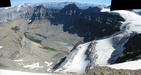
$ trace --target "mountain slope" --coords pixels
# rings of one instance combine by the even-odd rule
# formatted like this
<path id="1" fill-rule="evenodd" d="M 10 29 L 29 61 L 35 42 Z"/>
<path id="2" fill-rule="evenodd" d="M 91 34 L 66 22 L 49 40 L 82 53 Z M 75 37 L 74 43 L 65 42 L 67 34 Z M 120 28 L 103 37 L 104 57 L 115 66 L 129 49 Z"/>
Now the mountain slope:
<path id="1" fill-rule="evenodd" d="M 75 4 L 70 4 L 61 9 L 54 9 L 46 8 L 42 5 L 22 4 L 24 5 L 21 5 L 9 8 L 5 8 L 0 10 L 4 14 L 0 14 L 1 19 L 0 30 L 3 33 L 0 33 L 0 37 L 1 42 L 0 43 L 0 47 L 2 47 L 0 53 L 0 68 L 5 69 L 17 70 L 35 72 L 46 72 L 46 70 L 48 70 L 59 61 L 70 53 L 70 51 L 76 47 L 75 45 L 77 45 L 82 42 L 90 41 L 98 37 L 102 37 L 116 32 L 120 30 L 119 29 L 120 23 L 117 21 L 121 21 L 125 19 L 119 16 L 119 14 L 111 14 L 107 12 L 100 12 L 101 8 L 99 7 L 90 7 L 87 9 L 82 9 L 78 8 Z M 84 58 L 80 60 L 84 61 Z M 82 69 L 83 71 L 86 69 Z M 108 29 L 113 28 L 110 30 Z M 80 69 L 81 67 L 77 68 Z"/>
<path id="2" fill-rule="evenodd" d="M 83 46 L 79 48 L 80 45 L 76 47 L 76 50 L 73 51 L 67 58 L 65 62 L 63 63 L 62 64 L 57 70 L 58 72 L 58 69 L 62 72 L 74 72 L 74 71 L 76 68 L 74 67 L 72 68 L 73 62 L 71 61 L 75 61 L 76 56 L 77 58 L 77 54 L 80 51 L 84 51 L 84 53 L 83 52 L 82 56 L 85 60 L 85 62 L 89 62 L 86 64 L 84 64 L 88 66 L 86 68 L 85 66 L 85 70 L 81 71 L 82 67 L 82 65 L 80 65 L 81 69 L 78 69 L 77 70 L 77 72 L 75 70 L 76 73 L 83 73 L 91 68 L 95 68 L 95 66 L 105 66 L 109 65 L 109 66 L 109 67 L 125 69 L 141 69 L 141 68 L 138 64 L 140 63 L 140 60 L 131 62 L 123 63 L 115 65 L 114 64 L 115 63 L 115 62 L 122 53 L 124 51 L 124 47 L 125 45 L 131 37 L 132 38 L 134 35 L 139 34 L 140 34 L 141 28 L 140 29 L 141 25 L 140 21 L 141 17 L 133 12 L 123 10 L 119 11 L 113 11 L 118 13 L 126 20 L 124 21 L 123 21 L 121 26 L 120 27 L 120 31 L 109 36 L 101 38 L 97 40 L 95 40 L 88 44 L 85 50 L 82 48 L 86 46 Z M 128 66 L 130 63 L 130 65 L 134 63 L 135 64 L 137 64 L 132 66 L 133 67 Z M 69 64 L 68 66 L 64 66 L 68 64 L 66 63 L 70 63 Z M 74 69 L 72 70 L 69 70 L 69 68 Z M 88 43 L 86 43 L 82 45 L 85 45 Z M 113 64 L 112 66 L 109 64 Z M 75 55 L 75 56 L 72 55 L 76 54 Z M 109 12 L 112 13 L 114 12 Z M 82 61 L 81 63 L 83 63 Z M 85 56 L 87 57 L 84 57 Z M 84 66 L 83 68 L 84 69 Z M 77 50 L 77 52 L 76 51 Z"/>
<path id="3" fill-rule="evenodd" d="M 1 19 L 0 20 L 1 22 L 0 27 L 0 31 L 2 31 L 0 41 L 1 39 L 0 46 L 1 51 L 0 55 L 0 59 L 4 61 L 0 61 L 1 68 L 7 69 L 11 69 L 18 70 L 36 72 L 50 72 L 72 73 L 76 73 L 83 74 L 90 69 L 96 66 L 105 66 L 110 65 L 110 66 L 114 65 L 119 57 L 123 54 L 127 52 L 124 48 L 126 43 L 133 37 L 138 34 L 140 34 L 141 29 L 141 25 L 140 21 L 141 17 L 133 12 L 124 10 L 111 12 L 104 9 L 99 6 L 94 7 L 90 7 L 87 9 L 80 9 L 74 3 L 65 6 L 64 8 L 60 9 L 46 8 L 42 5 L 33 5 L 27 4 L 14 7 L 8 8 L 10 10 L 3 9 L 1 10 L 4 15 L 0 14 Z M 12 63 L 3 63 L 6 61 Z"/>

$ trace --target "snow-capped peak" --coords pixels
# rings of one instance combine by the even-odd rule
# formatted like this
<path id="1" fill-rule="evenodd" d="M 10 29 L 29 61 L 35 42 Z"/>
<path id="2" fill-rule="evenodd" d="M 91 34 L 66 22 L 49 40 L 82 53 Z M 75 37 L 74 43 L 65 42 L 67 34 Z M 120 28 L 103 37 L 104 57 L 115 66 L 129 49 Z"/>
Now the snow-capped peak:
<path id="1" fill-rule="evenodd" d="M 126 21 L 133 21 L 140 20 L 141 18 L 141 16 L 135 13 L 135 12 L 123 10 L 116 10 L 118 11 L 113 11 L 111 12 L 116 12 L 120 14 Z"/>
<path id="2" fill-rule="evenodd" d="M 110 9 L 109 8 L 105 8 L 103 7 L 101 11 L 102 12 L 110 12 Z"/>

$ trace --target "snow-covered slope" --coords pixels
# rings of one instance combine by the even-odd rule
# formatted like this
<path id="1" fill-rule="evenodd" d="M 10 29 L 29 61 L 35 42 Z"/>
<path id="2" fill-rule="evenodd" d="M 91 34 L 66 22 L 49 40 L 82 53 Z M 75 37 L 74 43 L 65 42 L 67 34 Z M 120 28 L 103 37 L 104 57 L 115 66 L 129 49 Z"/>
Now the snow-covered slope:
<path id="1" fill-rule="evenodd" d="M 101 12 L 110 12 L 110 9 L 108 8 L 102 8 Z"/>
<path id="2" fill-rule="evenodd" d="M 125 22 L 129 21 L 127 22 L 132 21 L 140 20 L 141 18 L 141 16 L 135 13 L 135 12 L 123 10 L 119 10 L 115 11 L 110 11 L 112 12 L 116 12 L 120 14 L 126 21 Z"/>
<path id="3" fill-rule="evenodd" d="M 0 75 L 63 75 L 61 74 L 51 74 L 43 73 L 45 74 L 41 73 L 32 73 L 26 72 L 16 71 L 8 70 L 4 70 L 0 69 Z"/>
<path id="4" fill-rule="evenodd" d="M 119 69 L 125 69 L 136 70 L 141 69 L 141 58 L 140 60 L 132 61 L 118 64 L 108 65 L 107 66 L 112 68 Z"/>
<path id="5" fill-rule="evenodd" d="M 62 63 L 64 64 L 61 68 L 57 69 L 57 71 L 66 72 L 70 72 L 83 73 L 89 68 L 93 68 L 98 65 L 101 66 L 107 66 L 112 67 L 118 69 L 120 68 L 125 69 L 141 69 L 141 65 L 138 63 L 141 63 L 141 61 L 140 60 L 136 61 L 122 63 L 120 64 L 111 65 L 109 64 L 113 64 L 121 53 L 123 52 L 125 43 L 127 43 L 128 39 L 135 35 L 141 33 L 141 16 L 140 16 L 133 12 L 124 10 L 119 10 L 117 11 L 112 11 L 108 13 L 117 13 L 121 15 L 125 20 L 124 22 L 120 22 L 122 23 L 120 27 L 120 31 L 113 34 L 114 35 L 104 37 L 100 39 L 92 41 L 91 43 L 80 44 L 76 49 L 78 51 L 73 51 L 68 57 L 67 56 L 68 60 L 66 63 Z M 133 66 L 127 66 L 133 64 L 137 64 Z M 105 9 L 103 9 L 103 12 L 105 12 Z M 83 60 L 86 59 L 88 60 Z"/>
<path id="6" fill-rule="evenodd" d="M 141 21 L 140 23 L 141 16 L 138 15 L 133 12 L 128 12 L 130 11 L 121 10 L 123 11 L 115 11 L 113 12 L 118 12 L 125 20 L 125 22 L 122 22 L 122 24 L 120 28 L 121 31 L 114 34 L 108 37 L 97 40 L 94 41 L 97 43 L 95 49 L 96 50 L 95 54 L 99 56 L 98 57 L 96 60 L 95 64 L 104 65 L 105 65 L 109 63 L 113 63 L 117 58 L 119 54 L 121 54 L 124 48 L 123 49 L 124 44 L 128 41 L 129 38 L 138 33 L 141 33 Z"/>
<path id="7" fill-rule="evenodd" d="M 83 44 L 80 44 L 76 49 L 79 51 L 77 52 L 72 53 L 76 55 L 70 57 L 73 59 L 68 59 L 67 63 L 63 66 L 60 68 L 55 71 L 57 72 L 64 72 L 62 73 L 66 72 L 70 72 L 83 73 L 85 72 L 85 68 L 86 68 L 89 62 L 90 61 L 86 60 L 87 57 L 85 53 L 88 48 L 88 47 L 90 43 L 90 42 Z"/>
<path id="8" fill-rule="evenodd" d="M 96 43 L 95 48 L 92 49 L 95 51 L 93 55 L 95 55 L 92 57 L 96 57 L 96 56 L 98 57 L 94 59 L 95 61 L 92 66 L 100 65 L 102 66 L 114 63 L 118 57 L 122 52 L 124 50 L 124 46 L 125 44 L 128 40 L 130 38 L 136 34 L 141 33 L 141 16 L 138 15 L 133 12 L 122 10 L 118 10 L 120 11 L 113 11 L 119 13 L 125 20 L 125 22 L 122 22 L 122 24 L 120 28 L 120 31 L 108 37 L 107 37 L 97 40 L 93 41 Z M 132 69 L 133 68 L 131 67 L 127 69 L 131 69 L 130 68 Z M 141 70 L 141 67 L 140 68 Z"/>

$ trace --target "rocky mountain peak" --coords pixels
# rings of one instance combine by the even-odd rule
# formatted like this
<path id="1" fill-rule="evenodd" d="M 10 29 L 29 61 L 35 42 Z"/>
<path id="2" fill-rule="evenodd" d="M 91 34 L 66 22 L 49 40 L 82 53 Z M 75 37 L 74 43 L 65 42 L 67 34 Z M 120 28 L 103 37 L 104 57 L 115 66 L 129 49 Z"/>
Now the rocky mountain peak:
<path id="1" fill-rule="evenodd" d="M 98 7 L 90 7 L 86 10 L 88 11 L 93 12 L 99 12 L 103 9 L 102 8 L 97 6 Z"/>
<path id="2" fill-rule="evenodd" d="M 65 14 L 71 15 L 74 14 L 79 13 L 81 9 L 79 9 L 79 7 L 75 4 L 73 3 L 65 6 L 63 6 L 65 7 L 61 9 L 60 13 Z"/>
<path id="3" fill-rule="evenodd" d="M 79 9 L 77 5 L 73 3 L 65 6 L 64 7 L 63 9 L 74 10 L 75 10 Z"/>

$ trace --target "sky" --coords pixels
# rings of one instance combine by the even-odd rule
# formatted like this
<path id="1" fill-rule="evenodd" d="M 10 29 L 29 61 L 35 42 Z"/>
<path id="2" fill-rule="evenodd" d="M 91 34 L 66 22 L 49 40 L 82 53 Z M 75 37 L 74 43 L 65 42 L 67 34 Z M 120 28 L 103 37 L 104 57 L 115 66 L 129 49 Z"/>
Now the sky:
<path id="1" fill-rule="evenodd" d="M 11 5 L 13 6 L 25 3 L 41 3 L 54 2 L 73 2 L 86 3 L 95 4 L 99 4 L 110 5 L 111 4 L 111 0 L 11 0 Z"/>

